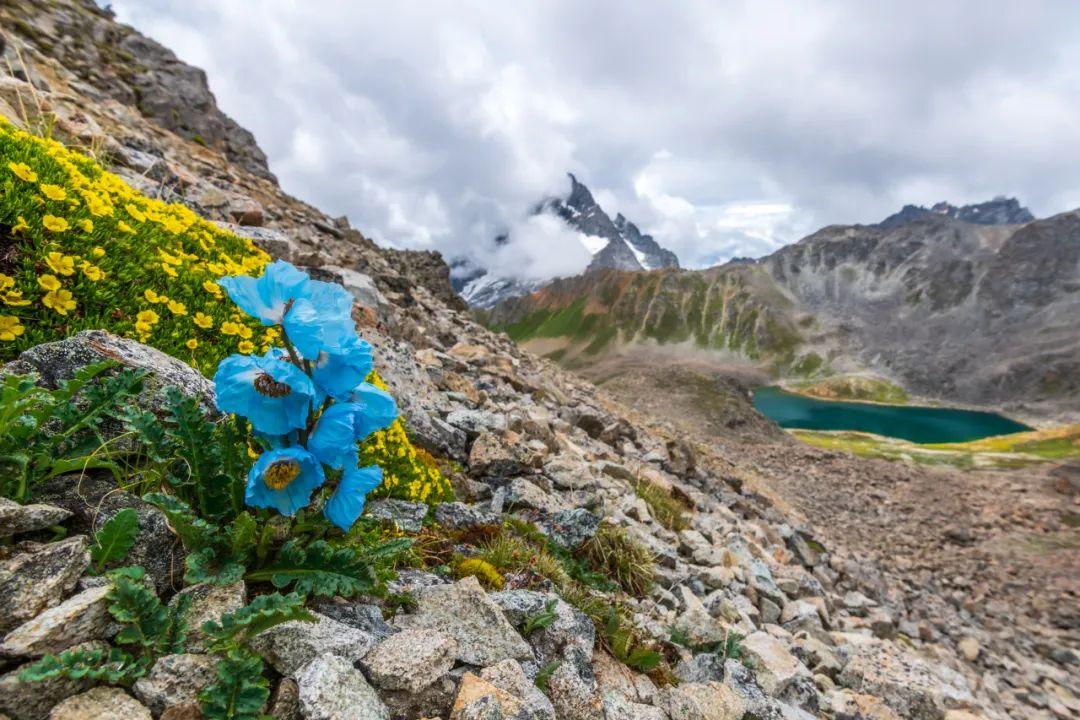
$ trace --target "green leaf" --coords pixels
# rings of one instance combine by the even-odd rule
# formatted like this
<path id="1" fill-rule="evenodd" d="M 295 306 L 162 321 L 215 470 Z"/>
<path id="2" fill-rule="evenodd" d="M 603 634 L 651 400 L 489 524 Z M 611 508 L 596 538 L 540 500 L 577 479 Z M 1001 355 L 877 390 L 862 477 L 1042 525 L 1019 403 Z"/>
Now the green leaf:
<path id="1" fill-rule="evenodd" d="M 133 657 L 130 653 L 118 648 L 97 648 L 90 650 L 68 650 L 56 655 L 48 654 L 19 673 L 19 679 L 24 682 L 39 682 L 64 677 L 76 680 L 86 680 L 116 685 L 129 685 L 147 672 L 147 665 Z"/>
<path id="2" fill-rule="evenodd" d="M 269 697 L 269 683 L 263 675 L 263 662 L 249 651 L 234 648 L 218 663 L 216 679 L 198 695 L 205 720 L 253 720 L 258 717 L 261 709 Z"/>
<path id="3" fill-rule="evenodd" d="M 190 596 L 182 596 L 175 608 L 169 608 L 162 603 L 153 590 L 145 583 L 143 568 L 123 568 L 108 574 L 113 584 L 106 598 L 110 601 L 108 611 L 122 627 L 113 640 L 120 645 L 130 645 L 138 648 L 141 656 L 153 658 L 182 651 L 186 633 L 186 614 L 190 605 Z"/>
<path id="4" fill-rule="evenodd" d="M 284 622 L 295 621 L 313 622 L 317 618 L 304 608 L 305 598 L 297 593 L 287 594 L 273 593 L 256 597 L 251 603 L 223 616 L 219 622 L 209 621 L 203 624 L 202 629 L 205 634 L 212 642 L 212 646 L 219 651 L 239 646 L 264 631 Z"/>
<path id="5" fill-rule="evenodd" d="M 182 540 L 185 548 L 190 551 L 204 548 L 212 545 L 216 538 L 217 529 L 213 525 L 198 517 L 189 505 L 177 497 L 161 493 L 150 493 L 143 496 L 143 500 L 155 506 L 165 514 L 170 526 Z"/>
<path id="6" fill-rule="evenodd" d="M 215 547 L 206 547 L 200 550 L 189 553 L 185 561 L 186 570 L 184 578 L 186 583 L 193 584 L 208 582 L 219 585 L 227 585 L 235 583 L 243 579 L 246 567 L 233 556 L 221 557 Z"/>
<path id="7" fill-rule="evenodd" d="M 356 550 L 348 547 L 335 548 L 321 540 L 313 542 L 305 548 L 295 539 L 286 543 L 279 552 L 273 563 L 267 567 L 247 574 L 247 579 L 254 581 L 270 581 L 276 588 L 284 588 L 292 584 L 294 591 L 306 597 L 311 594 L 329 597 L 337 595 L 346 597 L 370 591 L 376 585 L 372 570 Z"/>
<path id="8" fill-rule="evenodd" d="M 131 549 L 139 532 L 138 514 L 133 508 L 124 508 L 117 513 L 100 528 L 94 535 L 94 542 L 90 549 L 92 559 L 96 572 L 100 573 L 108 563 L 123 559 Z"/>
<path id="9" fill-rule="evenodd" d="M 258 541 L 258 527 L 256 521 L 247 511 L 238 514 L 228 531 L 232 553 L 236 557 L 247 557 L 255 548 Z"/>
<path id="10" fill-rule="evenodd" d="M 523 628 L 523 635 L 528 636 L 537 630 L 549 627 L 559 615 L 554 611 L 558 601 L 554 599 L 547 603 L 544 610 L 534 615 L 527 618 Z"/>
<path id="11" fill-rule="evenodd" d="M 552 676 L 561 664 L 559 660 L 553 660 L 542 667 L 537 673 L 534 679 L 534 683 L 537 688 L 546 694 L 548 691 L 548 684 Z"/>

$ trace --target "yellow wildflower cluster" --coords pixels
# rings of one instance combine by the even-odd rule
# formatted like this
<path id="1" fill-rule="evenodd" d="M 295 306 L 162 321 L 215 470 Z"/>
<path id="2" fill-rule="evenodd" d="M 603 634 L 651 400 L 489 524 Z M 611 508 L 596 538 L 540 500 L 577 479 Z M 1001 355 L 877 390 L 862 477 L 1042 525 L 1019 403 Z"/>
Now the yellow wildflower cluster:
<path id="1" fill-rule="evenodd" d="M 14 249 L 0 266 L 0 361 L 9 359 L 24 348 L 89 328 L 102 328 L 147 342 L 188 361 L 206 373 L 212 372 L 220 359 L 234 352 L 256 352 L 274 340 L 257 321 L 240 315 L 214 282 L 223 275 L 258 274 L 270 258 L 248 240 L 225 231 L 183 206 L 146 198 L 90 159 L 53 142 L 16 129 L 0 116 L 0 225 L 9 227 Z"/>
<path id="2" fill-rule="evenodd" d="M 403 420 L 399 418 L 390 427 L 371 436 L 360 446 L 360 465 L 378 464 L 382 467 L 384 475 L 383 483 L 373 494 L 379 497 L 394 497 L 419 502 L 433 503 L 452 499 L 453 492 L 448 479 L 442 474 L 431 456 L 411 443 L 408 437 Z M 388 389 L 374 371 L 367 380 L 382 389 Z"/>

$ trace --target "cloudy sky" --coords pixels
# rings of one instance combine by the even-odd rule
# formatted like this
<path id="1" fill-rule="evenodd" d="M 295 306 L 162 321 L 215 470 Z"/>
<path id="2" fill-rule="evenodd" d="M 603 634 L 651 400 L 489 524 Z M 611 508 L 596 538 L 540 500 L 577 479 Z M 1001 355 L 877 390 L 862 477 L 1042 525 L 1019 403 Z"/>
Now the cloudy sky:
<path id="1" fill-rule="evenodd" d="M 760 256 L 825 224 L 877 221 L 906 203 L 975 202 L 1001 194 L 1016 195 L 1039 217 L 1080 206 L 1080 2 L 985 0 L 662 2 L 599 0 L 404 0 L 376 3 L 363 0 L 122 0 L 112 3 L 120 18 L 173 49 L 185 61 L 204 67 L 222 108 L 255 133 L 284 189 L 333 214 L 347 214 L 355 227 L 384 245 L 439 249 L 449 257 L 468 255 L 522 276 L 576 273 L 589 259 L 572 232 L 527 215 L 538 198 L 568 192 L 567 170 L 576 173 L 611 215 L 621 211 L 695 268 L 736 256 Z M 494 255 L 492 237 L 509 229 L 517 249 Z"/>

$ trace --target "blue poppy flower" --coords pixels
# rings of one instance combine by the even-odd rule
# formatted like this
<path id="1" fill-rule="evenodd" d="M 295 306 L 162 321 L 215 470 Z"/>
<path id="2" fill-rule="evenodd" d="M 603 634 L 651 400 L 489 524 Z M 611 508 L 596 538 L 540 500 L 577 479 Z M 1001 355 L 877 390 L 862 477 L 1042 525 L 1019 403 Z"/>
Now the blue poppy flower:
<path id="1" fill-rule="evenodd" d="M 247 314 L 258 319 L 265 325 L 278 325 L 283 323 L 285 315 L 292 304 L 298 300 L 309 296 L 312 282 L 309 276 L 287 262 L 278 260 L 266 267 L 262 276 L 257 279 L 249 276 L 232 276 L 219 279 L 218 284 L 226 290 L 232 300 Z"/>
<path id="2" fill-rule="evenodd" d="M 297 299 L 283 318 L 283 327 L 290 340 L 302 356 L 309 360 L 317 359 L 320 352 L 341 353 L 356 337 L 355 323 L 352 318 L 353 296 L 339 284 L 312 280 L 307 287 L 307 295 Z"/>
<path id="3" fill-rule="evenodd" d="M 324 506 L 324 516 L 345 533 L 350 529 L 362 512 L 366 501 L 366 495 L 381 484 L 383 476 L 382 469 L 376 465 L 360 468 L 351 468 L 346 470 L 338 486 Z"/>
<path id="4" fill-rule="evenodd" d="M 362 383 L 352 394 L 353 402 L 337 402 L 328 407 L 319 418 L 308 442 L 308 449 L 325 464 L 336 469 L 355 465 L 357 460 L 357 442 L 363 440 L 374 432 L 390 425 L 397 417 L 396 404 L 390 395 L 367 383 Z"/>
<path id="5" fill-rule="evenodd" d="M 283 515 L 292 516 L 301 508 L 309 504 L 313 491 L 322 485 L 325 479 L 323 468 L 315 457 L 301 447 L 288 447 L 269 451 L 262 454 L 249 472 L 245 490 L 245 501 L 250 507 L 273 508 Z"/>
<path id="6" fill-rule="evenodd" d="M 214 377 L 218 408 L 223 412 L 238 414 L 248 419 L 255 431 L 268 435 L 286 435 L 292 430 L 306 427 L 312 404 L 316 396 L 316 389 L 308 376 L 295 366 L 268 354 L 264 356 L 233 355 L 222 360 Z"/>
<path id="7" fill-rule="evenodd" d="M 346 400 L 356 386 L 363 382 L 372 369 L 372 349 L 370 344 L 353 334 L 351 340 L 345 343 L 341 352 L 320 352 L 312 367 L 312 377 L 318 387 L 325 393 L 338 400 Z"/>

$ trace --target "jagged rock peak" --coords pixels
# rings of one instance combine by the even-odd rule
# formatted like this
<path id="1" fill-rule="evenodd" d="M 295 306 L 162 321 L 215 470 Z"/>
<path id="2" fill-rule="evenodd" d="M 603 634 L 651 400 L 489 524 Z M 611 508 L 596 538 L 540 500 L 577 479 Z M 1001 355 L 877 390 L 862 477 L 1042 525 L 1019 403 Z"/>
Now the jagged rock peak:
<path id="1" fill-rule="evenodd" d="M 929 208 L 910 204 L 906 205 L 898 212 L 888 217 L 880 223 L 879 227 L 888 228 L 895 227 L 931 215 L 942 216 L 973 224 L 987 225 L 1022 224 L 1035 220 L 1034 215 L 1015 198 L 1000 196 L 985 202 L 961 206 L 956 206 L 944 201 L 935 204 Z"/>

